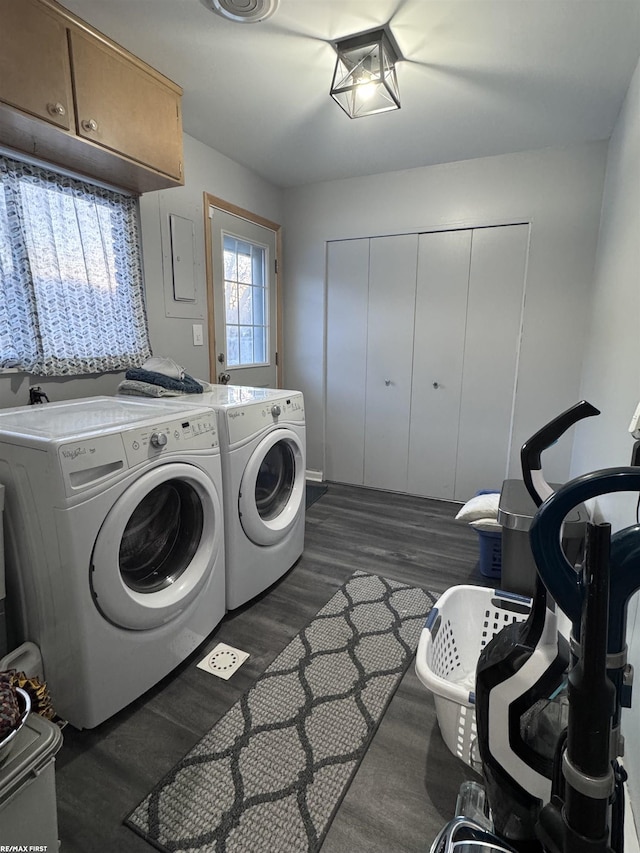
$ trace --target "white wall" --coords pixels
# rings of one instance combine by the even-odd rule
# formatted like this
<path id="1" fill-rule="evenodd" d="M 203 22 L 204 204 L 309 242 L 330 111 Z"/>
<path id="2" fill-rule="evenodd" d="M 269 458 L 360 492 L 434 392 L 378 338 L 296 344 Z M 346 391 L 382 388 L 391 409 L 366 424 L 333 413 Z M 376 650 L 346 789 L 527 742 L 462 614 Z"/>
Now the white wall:
<path id="1" fill-rule="evenodd" d="M 153 354 L 171 356 L 192 375 L 209 381 L 209 374 L 203 212 L 203 193 L 207 192 L 224 200 L 278 223 L 282 220 L 282 191 L 274 187 L 252 172 L 185 134 L 184 140 L 185 166 L 185 183 L 183 187 L 145 194 L 140 200 L 140 210 L 147 309 Z M 52 401 L 114 393 L 124 373 L 46 379 L 19 373 L 0 373 L 0 407 L 27 405 L 30 386 L 39 384 Z M 195 246 L 195 284 L 196 302 L 187 308 L 173 305 L 164 295 L 171 293 L 171 275 L 168 218 L 169 214 L 177 214 L 194 222 Z M 193 322 L 203 323 L 204 345 L 193 346 L 192 327 Z M 170 312 L 182 312 L 183 317 L 167 316 L 167 307 Z"/>
<path id="2" fill-rule="evenodd" d="M 627 430 L 631 417 L 640 398 L 640 139 L 640 62 L 633 78 L 609 145 L 589 331 L 583 370 L 582 393 L 602 409 L 602 414 L 593 420 L 595 428 L 576 437 L 571 469 L 573 475 L 605 467 L 629 465 L 633 441 Z M 630 660 L 637 674 L 632 708 L 623 712 L 622 724 L 626 742 L 625 763 L 629 772 L 629 790 L 636 826 L 640 828 L 640 683 L 640 621 L 638 617 L 638 594 L 628 608 L 627 639 Z M 625 493 L 598 500 L 598 509 L 616 530 L 635 523 L 637 494 Z"/>
<path id="3" fill-rule="evenodd" d="M 607 145 L 603 142 L 562 149 L 548 149 L 306 186 L 285 191 L 285 386 L 303 390 L 307 409 L 308 464 L 311 469 L 323 469 L 323 363 L 326 242 L 331 239 L 527 221 L 531 222 L 531 239 L 510 476 L 519 476 L 519 449 L 523 441 L 550 418 L 579 400 L 581 370 L 589 313 Z M 545 469 L 552 479 L 563 481 L 568 478 L 571 449 L 570 437 L 545 455 Z"/>

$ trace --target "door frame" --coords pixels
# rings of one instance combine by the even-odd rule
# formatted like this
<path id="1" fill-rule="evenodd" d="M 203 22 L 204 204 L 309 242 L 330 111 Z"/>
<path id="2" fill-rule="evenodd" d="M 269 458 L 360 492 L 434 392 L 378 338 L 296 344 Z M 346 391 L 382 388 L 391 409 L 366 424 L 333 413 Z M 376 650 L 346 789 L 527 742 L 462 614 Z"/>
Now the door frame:
<path id="1" fill-rule="evenodd" d="M 214 286 L 211 228 L 210 206 L 275 232 L 276 248 L 275 296 L 276 300 L 276 388 L 282 388 L 283 360 L 282 333 L 282 226 L 276 223 L 204 191 L 203 196 L 204 230 L 208 336 L 209 346 L 209 381 L 215 384 L 218 372 L 216 358 L 215 321 L 213 290 Z"/>

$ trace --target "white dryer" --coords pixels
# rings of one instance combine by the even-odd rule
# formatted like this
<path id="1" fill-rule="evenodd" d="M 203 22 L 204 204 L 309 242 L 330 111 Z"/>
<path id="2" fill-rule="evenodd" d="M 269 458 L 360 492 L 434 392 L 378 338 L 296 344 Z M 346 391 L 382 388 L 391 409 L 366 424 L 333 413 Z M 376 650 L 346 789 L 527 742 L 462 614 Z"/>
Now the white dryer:
<path id="1" fill-rule="evenodd" d="M 291 568 L 303 552 L 305 520 L 306 439 L 303 395 L 298 391 L 225 385 L 219 385 L 202 395 L 202 404 L 209 405 L 217 412 L 222 456 L 226 554 L 226 597 L 228 610 L 241 606 L 273 584 Z"/>
<path id="2" fill-rule="evenodd" d="M 114 714 L 163 678 L 205 640 L 225 614 L 225 577 L 221 461 L 216 420 L 209 408 L 130 398 L 97 397 L 0 411 L 0 480 L 5 486 L 7 609 L 15 643 L 31 640 L 41 648 L 45 676 L 56 712 L 77 728 L 92 728 Z"/>

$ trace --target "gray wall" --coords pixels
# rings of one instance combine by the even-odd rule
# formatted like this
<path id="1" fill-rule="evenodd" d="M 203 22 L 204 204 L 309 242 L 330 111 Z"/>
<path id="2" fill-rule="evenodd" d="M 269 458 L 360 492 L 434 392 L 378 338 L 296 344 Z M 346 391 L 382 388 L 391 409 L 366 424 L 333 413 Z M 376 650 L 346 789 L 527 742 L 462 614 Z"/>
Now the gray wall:
<path id="1" fill-rule="evenodd" d="M 603 410 L 589 431 L 577 434 L 574 444 L 572 474 L 629 464 L 634 441 L 627 430 L 632 416 L 640 399 L 640 357 L 639 353 L 640 331 L 640 66 L 639 62 L 610 142 L 595 271 L 595 285 L 591 304 L 582 382 L 582 395 Z M 637 827 L 640 819 L 640 687 L 637 676 L 640 671 L 640 625 L 638 621 L 639 597 L 637 593 L 628 608 L 627 637 L 630 660 L 637 674 L 632 708 L 623 711 L 622 724 L 626 742 L 625 763 L 629 772 L 629 789 Z M 597 510 L 616 530 L 635 523 L 637 494 L 622 493 L 597 500 Z"/>
<path id="2" fill-rule="evenodd" d="M 308 430 L 308 464 L 311 469 L 323 470 L 325 252 L 330 239 L 531 221 L 531 238 L 510 467 L 510 476 L 519 476 L 519 449 L 523 441 L 541 424 L 579 399 L 581 371 L 586 340 L 607 147 L 605 142 L 567 148 L 542 150 L 306 186 L 285 191 L 285 339 L 287 347 L 285 385 L 305 392 Z M 550 477 L 561 482 L 568 477 L 572 443 L 567 440 L 548 452 L 545 464 Z"/>

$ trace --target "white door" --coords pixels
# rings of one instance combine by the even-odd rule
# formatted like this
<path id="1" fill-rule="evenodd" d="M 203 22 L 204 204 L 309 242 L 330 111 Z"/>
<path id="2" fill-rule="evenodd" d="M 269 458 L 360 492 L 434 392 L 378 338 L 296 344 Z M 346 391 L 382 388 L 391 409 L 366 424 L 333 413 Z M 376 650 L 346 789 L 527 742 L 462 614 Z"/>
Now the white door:
<path id="1" fill-rule="evenodd" d="M 400 235 L 370 239 L 369 297 L 366 362 L 367 366 L 364 449 L 364 485 L 396 491 L 407 491 L 408 450 L 414 328 L 414 307 L 416 284 L 417 235 Z"/>
<path id="2" fill-rule="evenodd" d="M 500 488 L 507 471 L 511 438 L 529 225 L 516 225 L 330 243 L 328 256 L 326 446 L 326 469 L 328 479 L 446 499 L 466 500 L 482 488 Z"/>
<path id="3" fill-rule="evenodd" d="M 218 383 L 277 388 L 277 315 L 276 282 L 276 235 L 275 231 L 220 209 L 211 207 L 214 331 L 216 379 Z"/>
<path id="4" fill-rule="evenodd" d="M 408 491 L 413 494 L 450 499 L 454 497 L 460 403 L 465 345 L 467 302 L 472 231 L 467 230 L 420 234 L 419 240 L 413 374 L 409 455 Z"/>
<path id="5" fill-rule="evenodd" d="M 480 489 L 491 488 L 500 489 L 507 474 L 512 428 L 512 416 L 515 397 L 529 226 L 523 224 L 473 230 L 472 241 L 467 318 L 454 499 L 466 501 Z"/>
<path id="6" fill-rule="evenodd" d="M 333 242 L 328 243 L 326 381 L 326 444 L 325 471 L 327 479 L 362 485 L 364 478 L 365 395 L 366 376 L 369 270 L 369 238 Z"/>

